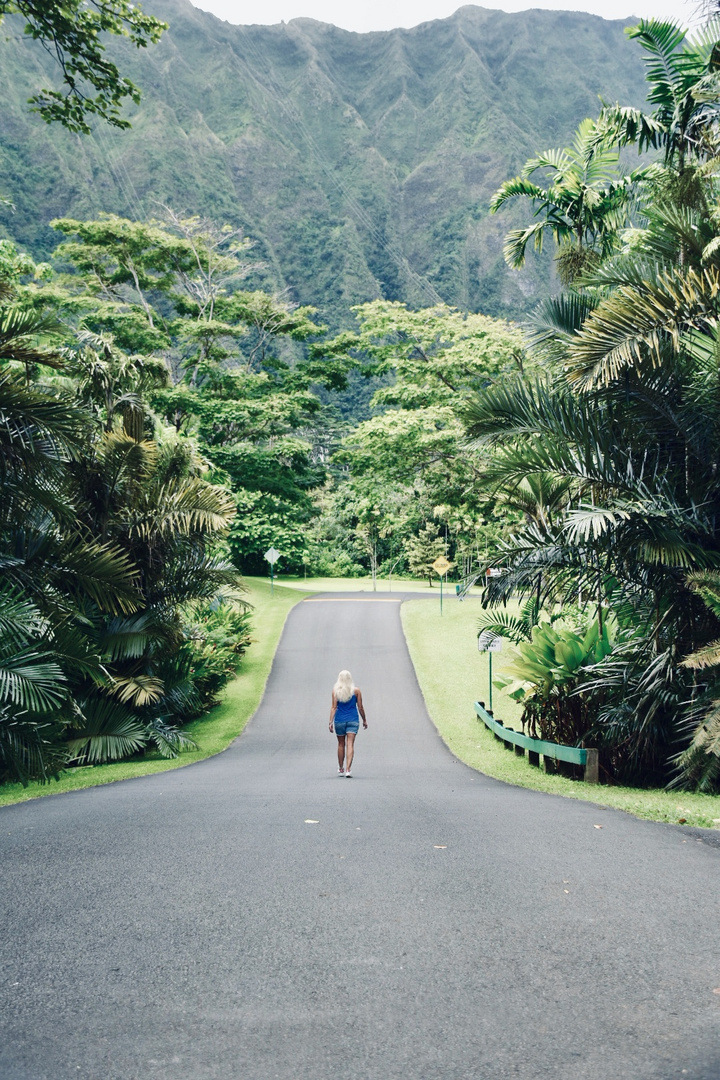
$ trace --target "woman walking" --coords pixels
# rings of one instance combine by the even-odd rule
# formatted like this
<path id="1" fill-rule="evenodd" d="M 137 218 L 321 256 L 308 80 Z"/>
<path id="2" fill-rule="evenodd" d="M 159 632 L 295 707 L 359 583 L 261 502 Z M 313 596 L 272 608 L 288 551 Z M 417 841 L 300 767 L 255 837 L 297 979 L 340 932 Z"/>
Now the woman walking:
<path id="1" fill-rule="evenodd" d="M 368 726 L 359 687 L 354 686 L 351 673 L 344 669 L 339 674 L 332 692 L 332 704 L 329 727 L 331 734 L 334 729 L 338 740 L 338 775 L 351 778 L 355 736 L 359 729 L 359 714 L 362 718 L 364 730 Z"/>

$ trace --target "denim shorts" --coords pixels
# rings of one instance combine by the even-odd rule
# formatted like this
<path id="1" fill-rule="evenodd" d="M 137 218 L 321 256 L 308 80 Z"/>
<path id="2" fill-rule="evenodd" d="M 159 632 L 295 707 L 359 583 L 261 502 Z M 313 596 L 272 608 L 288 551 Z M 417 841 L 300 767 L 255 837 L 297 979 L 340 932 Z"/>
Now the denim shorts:
<path id="1" fill-rule="evenodd" d="M 356 734 L 359 729 L 359 718 L 343 721 L 335 720 L 334 725 L 335 734 L 338 736 L 344 736 L 350 733 Z"/>

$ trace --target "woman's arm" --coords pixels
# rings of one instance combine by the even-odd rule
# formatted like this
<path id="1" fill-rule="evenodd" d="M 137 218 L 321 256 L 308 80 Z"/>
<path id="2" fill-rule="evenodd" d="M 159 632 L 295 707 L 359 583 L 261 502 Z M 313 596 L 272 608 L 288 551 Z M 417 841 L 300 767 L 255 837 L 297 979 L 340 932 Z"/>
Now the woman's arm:
<path id="1" fill-rule="evenodd" d="M 337 701 L 335 692 L 333 689 L 332 696 L 332 704 L 329 723 L 329 729 L 332 733 L 333 729 L 334 719 L 337 709 Z"/>
<path id="2" fill-rule="evenodd" d="M 355 687 L 355 692 L 357 700 L 357 707 L 361 717 L 363 721 L 363 727 L 366 729 L 368 725 L 362 699 L 362 695 L 360 689 L 357 687 Z"/>

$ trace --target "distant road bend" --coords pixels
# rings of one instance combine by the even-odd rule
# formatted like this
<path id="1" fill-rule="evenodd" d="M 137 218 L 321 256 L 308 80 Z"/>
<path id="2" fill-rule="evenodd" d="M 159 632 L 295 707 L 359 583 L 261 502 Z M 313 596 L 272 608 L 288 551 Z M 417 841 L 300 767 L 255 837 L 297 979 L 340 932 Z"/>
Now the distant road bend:
<path id="1" fill-rule="evenodd" d="M 718 914 L 720 850 L 686 829 L 643 822 L 617 812 L 503 785 L 465 767 L 445 749 L 427 715 L 404 642 L 395 593 L 306 599 L 291 612 L 261 707 L 243 735 L 223 755 L 177 771 L 22 804 L 0 811 L 2 892 L 0 1077 L 4 1080 L 633 1080 L 720 1079 Z M 353 780 L 337 778 L 334 743 L 327 729 L 331 683 L 348 666 L 363 691 L 370 727 L 359 734 Z"/>

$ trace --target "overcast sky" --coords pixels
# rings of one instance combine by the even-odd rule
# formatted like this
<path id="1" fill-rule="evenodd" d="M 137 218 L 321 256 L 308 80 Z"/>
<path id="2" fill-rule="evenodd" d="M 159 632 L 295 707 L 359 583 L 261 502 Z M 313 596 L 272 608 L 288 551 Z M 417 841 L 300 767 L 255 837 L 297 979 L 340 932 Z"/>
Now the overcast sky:
<path id="1" fill-rule="evenodd" d="M 272 24 L 298 17 L 307 17 L 330 23 L 348 30 L 362 32 L 400 27 L 411 27 L 428 20 L 448 17 L 463 4 L 460 0 L 263 0 L 259 3 L 246 0 L 193 0 L 196 6 L 212 12 L 221 18 L 236 24 Z M 481 6 L 512 12 L 535 8 L 582 10 L 611 19 L 642 17 L 675 18 L 686 24 L 691 22 L 698 6 L 698 0 L 538 0 L 534 2 L 519 0 L 503 0 Z"/>

